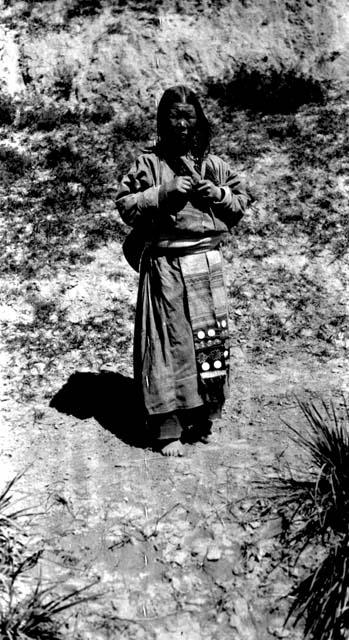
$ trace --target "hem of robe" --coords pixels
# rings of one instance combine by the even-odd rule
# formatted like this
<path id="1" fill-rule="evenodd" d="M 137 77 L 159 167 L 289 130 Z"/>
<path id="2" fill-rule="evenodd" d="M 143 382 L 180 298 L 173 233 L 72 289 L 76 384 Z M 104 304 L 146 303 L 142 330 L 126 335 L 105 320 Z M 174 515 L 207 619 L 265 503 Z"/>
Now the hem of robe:
<path id="1" fill-rule="evenodd" d="M 212 424 L 207 407 L 204 404 L 190 409 L 180 409 L 176 411 L 168 412 L 161 414 L 156 414 L 149 416 L 148 426 L 155 441 L 180 439 L 185 433 L 196 432 L 206 432 L 210 430 Z M 210 425 L 208 430 L 208 424 Z"/>

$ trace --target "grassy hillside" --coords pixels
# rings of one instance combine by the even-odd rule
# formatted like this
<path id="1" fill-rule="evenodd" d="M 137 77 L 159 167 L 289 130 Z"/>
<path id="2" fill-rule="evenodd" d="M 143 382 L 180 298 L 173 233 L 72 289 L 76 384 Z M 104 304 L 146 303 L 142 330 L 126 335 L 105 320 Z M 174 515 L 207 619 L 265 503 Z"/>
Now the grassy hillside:
<path id="1" fill-rule="evenodd" d="M 108 317 L 98 321 L 96 331 L 89 325 L 94 313 L 88 294 L 83 292 L 78 317 L 89 329 L 69 323 L 51 339 L 58 320 L 63 323 L 70 318 L 66 300 L 66 279 L 61 270 L 93 272 L 96 251 L 124 238 L 125 227 L 115 214 L 114 197 L 118 178 L 155 136 L 155 103 L 148 98 L 172 81 L 184 79 L 199 87 L 215 133 L 211 149 L 226 158 L 246 180 L 251 197 L 251 207 L 225 251 L 232 264 L 230 284 L 238 336 L 255 350 L 276 349 L 276 353 L 310 344 L 321 357 L 331 357 L 337 348 L 345 348 L 347 325 L 345 289 L 346 272 L 337 259 L 346 253 L 348 232 L 347 210 L 348 192 L 348 106 L 341 87 L 334 54 L 326 65 L 323 58 L 331 43 L 345 47 L 341 34 L 344 4 L 255 2 L 185 3 L 171 13 L 161 4 L 144 3 L 137 11 L 133 3 L 9 2 L 3 12 L 9 29 L 16 24 L 22 73 L 27 69 L 26 96 L 14 98 L 3 93 L 0 106 L 3 124 L 0 144 L 3 223 L 1 267 L 10 301 L 25 281 L 28 315 L 15 328 L 10 324 L 8 338 L 11 349 L 18 345 L 34 363 L 41 348 L 49 355 L 46 367 L 55 369 L 61 348 L 102 361 L 111 360 Z M 133 306 L 120 301 L 116 333 L 130 354 Z M 133 277 L 122 260 L 114 275 L 108 273 L 107 280 L 125 282 L 126 301 Z M 289 264 L 281 253 L 292 246 L 304 256 Z M 155 50 L 168 64 L 153 63 Z M 192 37 L 194 28 L 201 37 Z"/>

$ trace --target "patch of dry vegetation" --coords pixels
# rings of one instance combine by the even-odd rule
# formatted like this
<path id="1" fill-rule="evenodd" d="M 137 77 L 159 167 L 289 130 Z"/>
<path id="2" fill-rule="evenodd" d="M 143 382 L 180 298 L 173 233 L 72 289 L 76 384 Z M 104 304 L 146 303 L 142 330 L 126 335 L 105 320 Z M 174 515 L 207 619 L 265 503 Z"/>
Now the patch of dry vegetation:
<path id="1" fill-rule="evenodd" d="M 348 636 L 348 575 L 349 549 L 348 545 L 349 501 L 349 410 L 344 398 L 341 405 L 300 401 L 299 405 L 307 423 L 307 428 L 288 425 L 290 438 L 295 442 L 302 460 L 302 467 L 291 461 L 274 477 L 257 484 L 267 498 L 267 505 L 263 503 L 264 517 L 272 514 L 281 518 L 282 524 L 280 553 L 283 563 L 287 557 L 289 565 L 293 567 L 303 564 L 306 557 L 307 575 L 297 579 L 292 595 L 288 618 L 296 625 L 301 619 L 305 620 L 305 637 L 315 640 L 342 640 Z"/>
<path id="2" fill-rule="evenodd" d="M 39 572 L 32 572 L 39 568 L 42 555 L 44 550 L 31 529 L 30 517 L 38 515 L 37 508 L 33 513 L 30 508 L 18 508 L 18 499 L 14 500 L 12 492 L 24 473 L 20 473 L 8 482 L 0 493 L 0 635 L 3 640 L 59 640 L 63 638 L 61 631 L 64 621 L 59 615 L 76 605 L 93 599 L 93 595 L 85 596 L 81 595 L 88 587 L 71 592 L 66 595 L 57 593 L 58 584 L 45 587 Z"/>

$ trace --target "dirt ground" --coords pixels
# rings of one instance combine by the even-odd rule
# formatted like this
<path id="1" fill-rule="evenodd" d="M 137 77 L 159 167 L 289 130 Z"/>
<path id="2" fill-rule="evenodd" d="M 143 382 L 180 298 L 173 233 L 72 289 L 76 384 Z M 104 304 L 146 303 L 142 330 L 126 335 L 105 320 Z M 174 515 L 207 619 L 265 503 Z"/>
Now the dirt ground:
<path id="1" fill-rule="evenodd" d="M 304 421 L 295 397 L 337 398 L 349 389 L 349 375 L 342 343 L 326 357 L 320 356 L 310 327 L 303 327 L 303 347 L 282 341 L 258 342 L 251 326 L 248 342 L 233 328 L 242 321 L 237 296 L 230 298 L 233 336 L 231 396 L 222 419 L 215 424 L 212 443 L 187 445 L 184 459 L 166 459 L 148 448 L 139 431 L 131 377 L 132 318 L 137 280 L 125 263 L 118 243 L 112 242 L 92 252 L 89 263 L 57 270 L 55 278 L 41 280 L 39 289 L 24 290 L 11 276 L 3 279 L 3 290 L 7 295 L 2 307 L 8 337 L 12 322 L 29 338 L 32 309 L 45 309 L 43 325 L 52 342 L 58 339 L 59 323 L 43 303 L 44 296 L 55 297 L 56 308 L 66 309 L 66 320 L 83 332 L 104 322 L 110 332 L 110 360 L 82 349 L 60 346 L 60 356 L 50 360 L 48 352 L 19 343 L 10 350 L 8 341 L 3 343 L 0 451 L 2 483 L 30 464 L 15 492 L 39 511 L 31 526 L 45 548 L 40 570 L 44 581 L 59 583 L 62 593 L 94 583 L 90 590 L 101 597 L 72 609 L 66 621 L 65 637 L 98 640 L 119 638 L 169 640 L 234 639 L 238 640 L 301 639 L 301 628 L 282 627 L 288 606 L 287 594 L 304 567 L 294 569 L 279 562 L 279 521 L 264 522 L 250 511 L 258 498 L 253 482 L 272 475 L 276 468 L 299 467 L 302 455 L 291 442 L 285 422 L 301 428 Z M 246 293 L 251 282 L 254 305 L 268 283 L 267 278 L 273 263 L 316 270 L 330 291 L 337 290 L 347 304 L 348 260 L 331 261 L 325 250 L 316 259 L 308 255 L 306 245 L 290 239 L 270 255 L 248 258 L 243 242 L 225 268 L 229 291 L 243 278 Z M 113 341 L 114 309 L 124 309 L 126 328 L 117 345 Z"/>

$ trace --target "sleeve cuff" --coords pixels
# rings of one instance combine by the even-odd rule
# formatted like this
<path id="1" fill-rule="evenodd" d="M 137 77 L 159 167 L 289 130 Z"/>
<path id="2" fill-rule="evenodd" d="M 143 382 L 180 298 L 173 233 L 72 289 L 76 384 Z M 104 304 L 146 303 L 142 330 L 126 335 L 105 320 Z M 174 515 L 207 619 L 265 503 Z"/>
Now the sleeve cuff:
<path id="1" fill-rule="evenodd" d="M 159 205 L 159 191 L 160 187 L 150 187 L 144 191 L 139 194 L 139 198 L 138 203 L 139 210 L 152 209 L 150 210 L 158 209 Z"/>
<path id="2" fill-rule="evenodd" d="M 220 187 L 221 192 L 221 196 L 220 200 L 217 200 L 213 202 L 214 205 L 218 205 L 229 206 L 231 202 L 231 195 L 229 187 Z"/>

